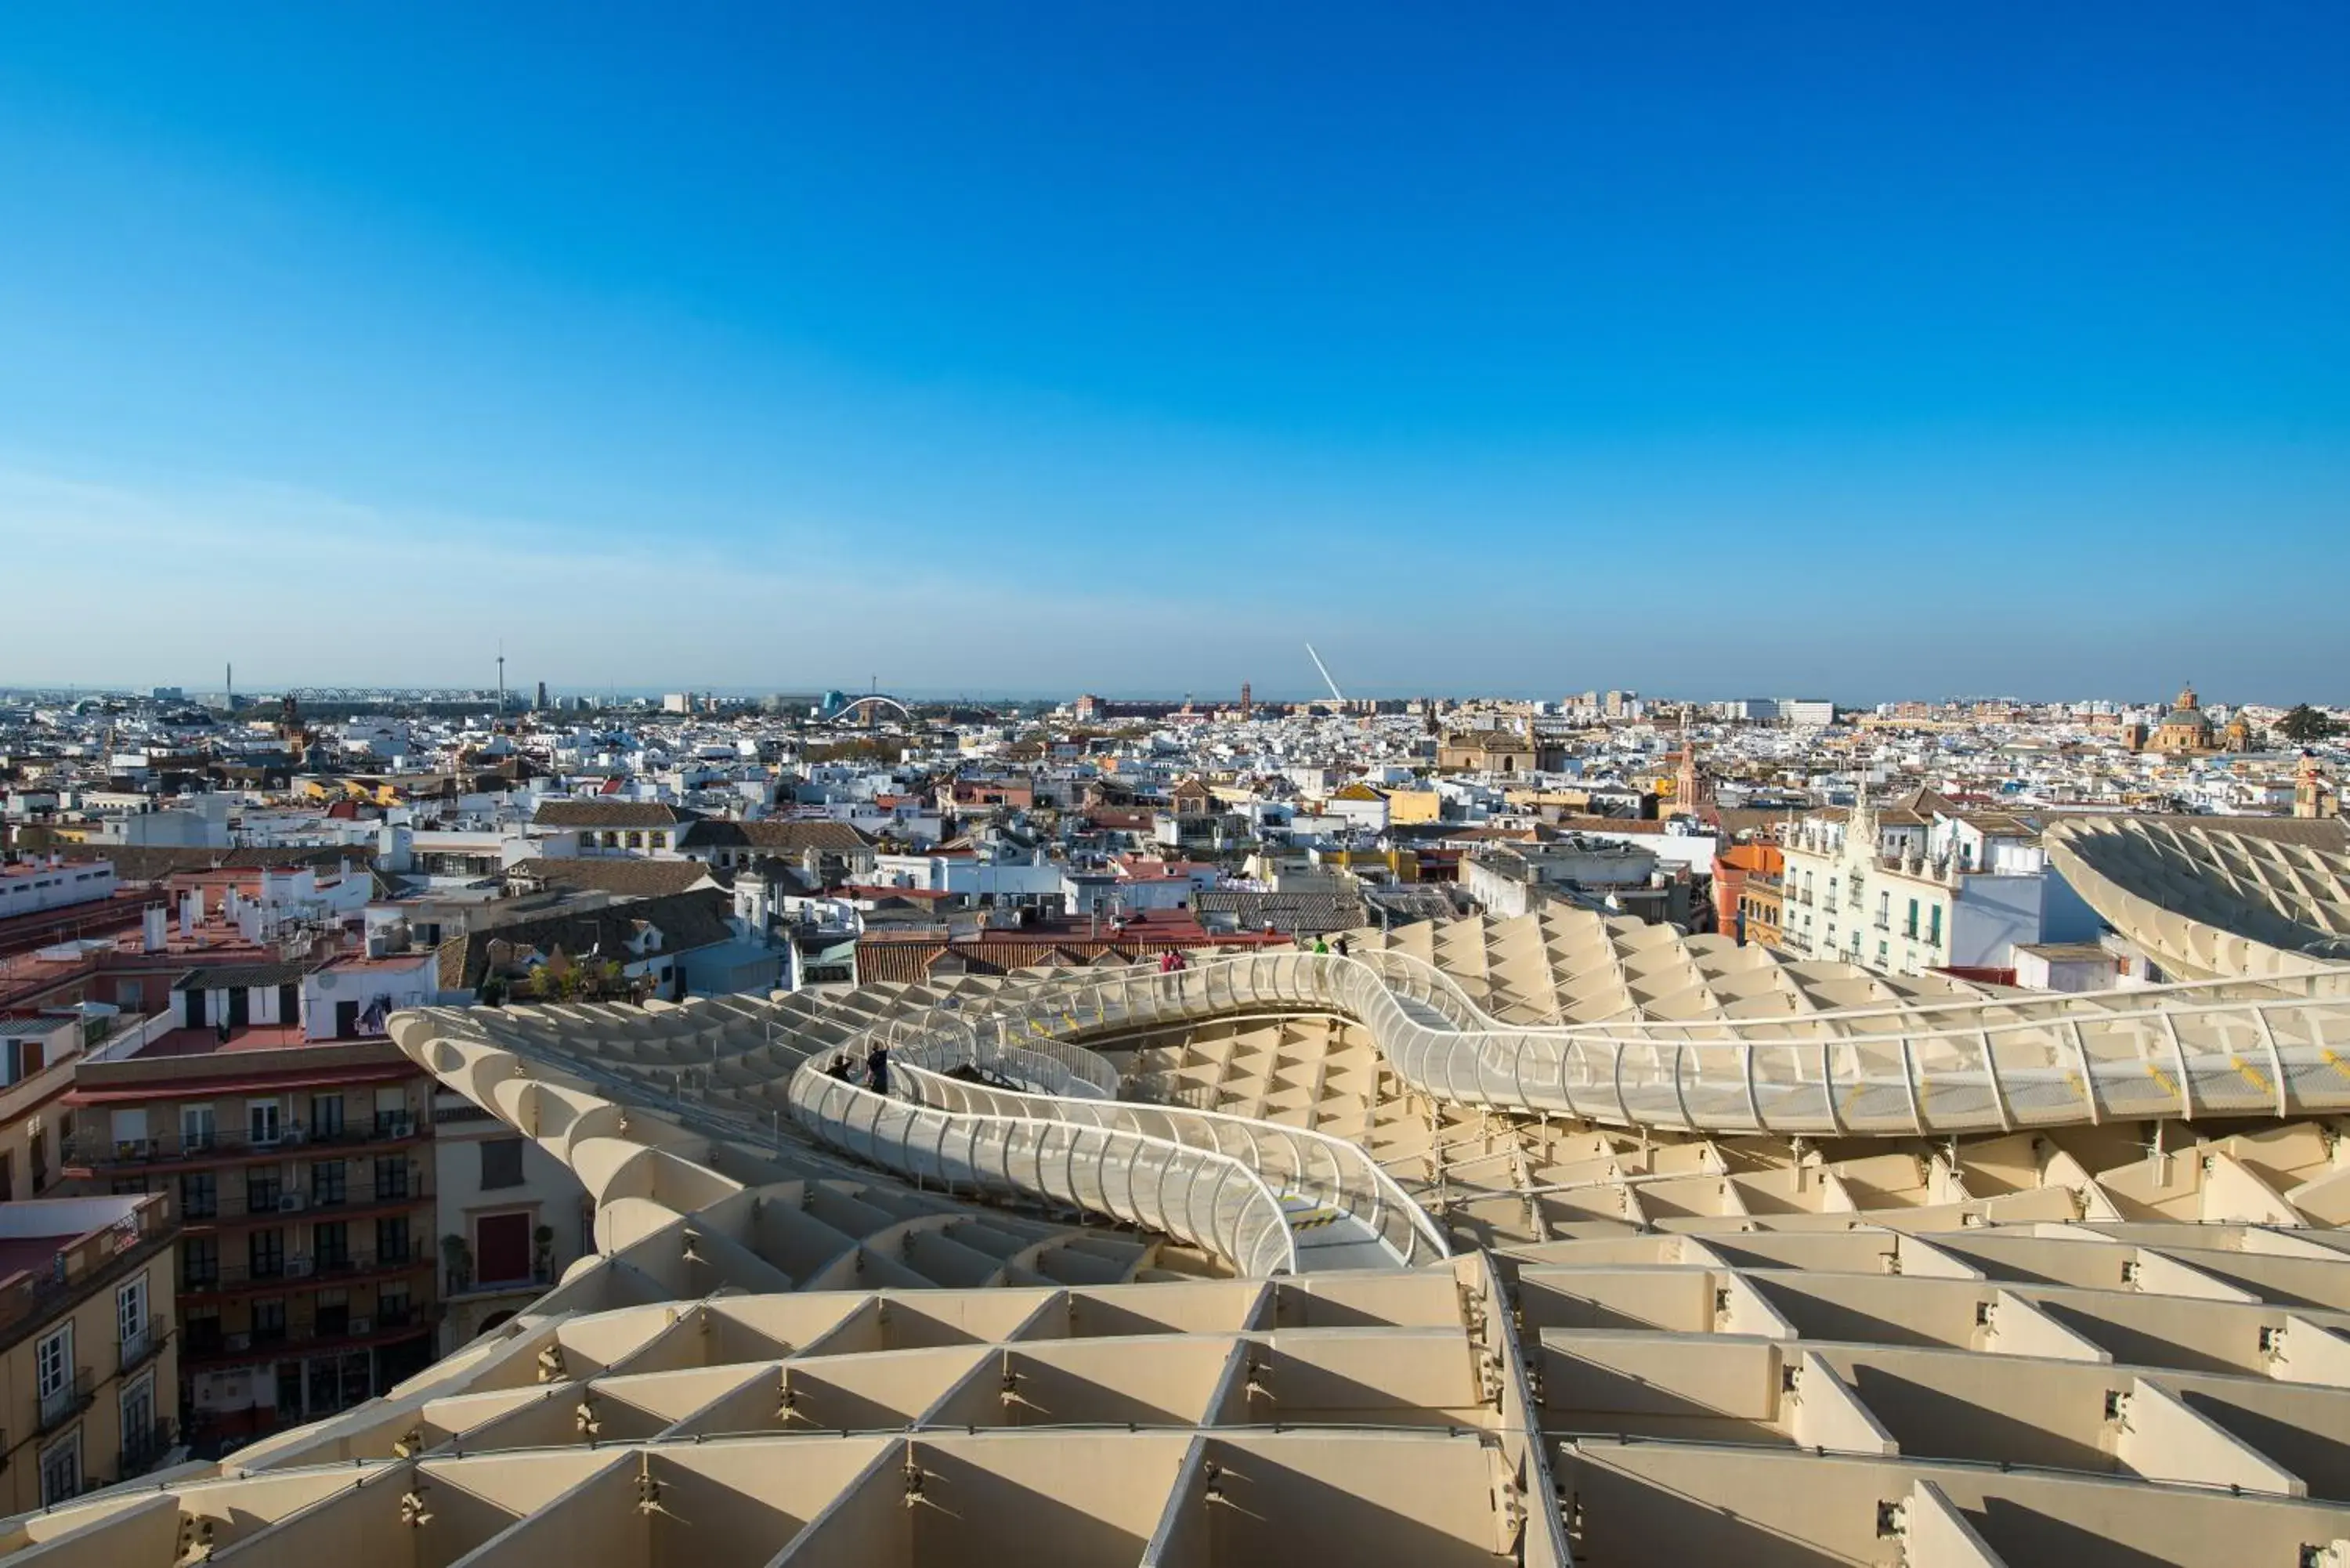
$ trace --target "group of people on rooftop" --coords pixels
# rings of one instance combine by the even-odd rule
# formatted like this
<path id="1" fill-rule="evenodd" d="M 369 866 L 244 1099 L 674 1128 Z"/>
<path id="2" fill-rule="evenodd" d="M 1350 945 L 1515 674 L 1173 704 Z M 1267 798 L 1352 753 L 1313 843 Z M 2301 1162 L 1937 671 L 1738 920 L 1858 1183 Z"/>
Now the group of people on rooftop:
<path id="1" fill-rule="evenodd" d="M 866 1053 L 863 1074 L 864 1086 L 876 1093 L 886 1095 L 889 1091 L 889 1058 L 886 1045 L 877 1040 Z M 849 1053 L 842 1052 L 825 1069 L 826 1075 L 844 1083 L 856 1083 L 858 1075 L 855 1061 Z"/>

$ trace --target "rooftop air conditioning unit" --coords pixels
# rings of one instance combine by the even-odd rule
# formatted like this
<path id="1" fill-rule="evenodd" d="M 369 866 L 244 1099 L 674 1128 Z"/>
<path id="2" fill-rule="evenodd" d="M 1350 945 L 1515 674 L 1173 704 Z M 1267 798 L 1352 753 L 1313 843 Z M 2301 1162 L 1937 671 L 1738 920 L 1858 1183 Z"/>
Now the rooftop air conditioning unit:
<path id="1" fill-rule="evenodd" d="M 276 1211 L 280 1213 L 292 1213 L 303 1211 L 306 1202 L 304 1195 L 299 1193 L 284 1193 L 277 1199 Z"/>

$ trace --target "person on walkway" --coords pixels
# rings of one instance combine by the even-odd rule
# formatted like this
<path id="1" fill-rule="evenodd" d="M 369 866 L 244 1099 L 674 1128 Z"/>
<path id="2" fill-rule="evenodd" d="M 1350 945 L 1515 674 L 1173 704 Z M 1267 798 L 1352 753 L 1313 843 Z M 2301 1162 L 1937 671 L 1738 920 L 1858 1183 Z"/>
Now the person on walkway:
<path id="1" fill-rule="evenodd" d="M 854 1065 L 848 1054 L 844 1052 L 837 1054 L 826 1069 L 826 1075 L 843 1083 L 851 1083 L 854 1079 Z"/>
<path id="2" fill-rule="evenodd" d="M 1348 944 L 1346 935 L 1342 934 L 1335 940 L 1335 952 L 1337 957 L 1345 958 L 1348 956 Z"/>
<path id="3" fill-rule="evenodd" d="M 1314 945 L 1313 951 L 1319 955 L 1326 955 L 1331 951 L 1326 940 L 1317 937 Z"/>
<path id="4" fill-rule="evenodd" d="M 867 1086 L 876 1094 L 889 1094 L 888 1074 L 889 1070 L 888 1053 L 885 1045 L 878 1041 L 870 1047 L 866 1059 Z"/>

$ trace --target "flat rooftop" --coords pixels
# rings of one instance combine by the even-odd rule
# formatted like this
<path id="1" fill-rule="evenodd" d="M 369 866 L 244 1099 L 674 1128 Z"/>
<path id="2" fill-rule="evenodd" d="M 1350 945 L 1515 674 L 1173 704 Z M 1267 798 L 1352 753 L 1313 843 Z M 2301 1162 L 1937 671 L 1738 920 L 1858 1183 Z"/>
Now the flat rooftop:
<path id="1" fill-rule="evenodd" d="M 231 1028 L 224 1041 L 216 1026 L 178 1028 L 159 1035 L 134 1054 L 137 1059 L 203 1056 L 297 1047 L 307 1044 L 301 1025 L 297 1024 L 246 1025 Z"/>
<path id="2" fill-rule="evenodd" d="M 83 1238 L 115 1227 L 135 1224 L 142 1205 L 151 1201 L 153 1194 L 130 1194 L 19 1200 L 0 1204 L 0 1285 L 25 1272 L 46 1272 L 51 1269 L 57 1253 Z"/>

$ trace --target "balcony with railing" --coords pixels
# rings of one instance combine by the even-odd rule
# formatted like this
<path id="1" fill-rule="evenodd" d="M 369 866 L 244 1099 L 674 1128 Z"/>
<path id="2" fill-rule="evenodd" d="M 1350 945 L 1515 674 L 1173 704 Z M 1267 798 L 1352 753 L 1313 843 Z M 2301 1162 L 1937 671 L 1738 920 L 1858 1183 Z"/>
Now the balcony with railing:
<path id="1" fill-rule="evenodd" d="M 258 1136 L 248 1131 L 186 1131 L 140 1138 L 120 1139 L 99 1128 L 78 1131 L 66 1146 L 63 1163 L 70 1167 L 88 1168 L 193 1162 L 226 1162 L 292 1157 L 311 1149 L 354 1149 L 400 1145 L 428 1133 L 430 1123 L 410 1114 L 387 1115 L 323 1128 L 293 1122 L 274 1132 Z"/>
<path id="2" fill-rule="evenodd" d="M 409 1208 L 431 1197 L 418 1167 L 409 1166 L 395 1179 L 349 1184 L 339 1189 L 295 1189 L 277 1183 L 213 1197 L 202 1215 L 189 1214 L 203 1221 L 240 1225 L 318 1215 L 342 1219 L 365 1219 L 379 1211 L 395 1211 Z"/>
<path id="3" fill-rule="evenodd" d="M 364 1314 L 328 1310 L 317 1315 L 229 1332 L 213 1328 L 200 1332 L 192 1324 L 182 1345 L 182 1368 L 194 1368 L 292 1351 L 307 1352 L 366 1346 L 428 1325 L 429 1315 L 414 1304 L 405 1303 Z"/>
<path id="4" fill-rule="evenodd" d="M 118 1375 L 127 1377 L 158 1355 L 170 1338 L 171 1326 L 168 1319 L 151 1315 L 143 1325 L 131 1334 L 118 1336 Z"/>
<path id="5" fill-rule="evenodd" d="M 468 1274 L 452 1274 L 444 1279 L 442 1298 L 444 1303 L 453 1304 L 483 1298 L 510 1295 L 519 1293 L 542 1293 L 554 1283 L 554 1272 L 551 1268 L 535 1263 L 527 1272 L 515 1277 L 501 1280 L 478 1280 Z"/>
<path id="6" fill-rule="evenodd" d="M 379 1250 L 374 1251 L 317 1258 L 313 1272 L 318 1278 L 341 1280 L 385 1272 L 414 1269 L 428 1262 L 427 1251 L 420 1246 L 412 1244 L 405 1248 Z"/>
<path id="7" fill-rule="evenodd" d="M 38 1395 L 38 1431 L 43 1434 L 52 1432 L 79 1416 L 93 1401 L 93 1381 L 90 1368 L 76 1368 L 54 1387 Z"/>
<path id="8" fill-rule="evenodd" d="M 281 1289 L 288 1285 L 317 1282 L 349 1282 L 380 1275 L 403 1273 L 424 1267 L 432 1261 L 423 1248 L 413 1243 L 403 1249 L 343 1253 L 322 1257 L 291 1255 L 274 1260 L 215 1265 L 206 1270 L 182 1269 L 179 1292 L 187 1295 L 225 1294 Z"/>

